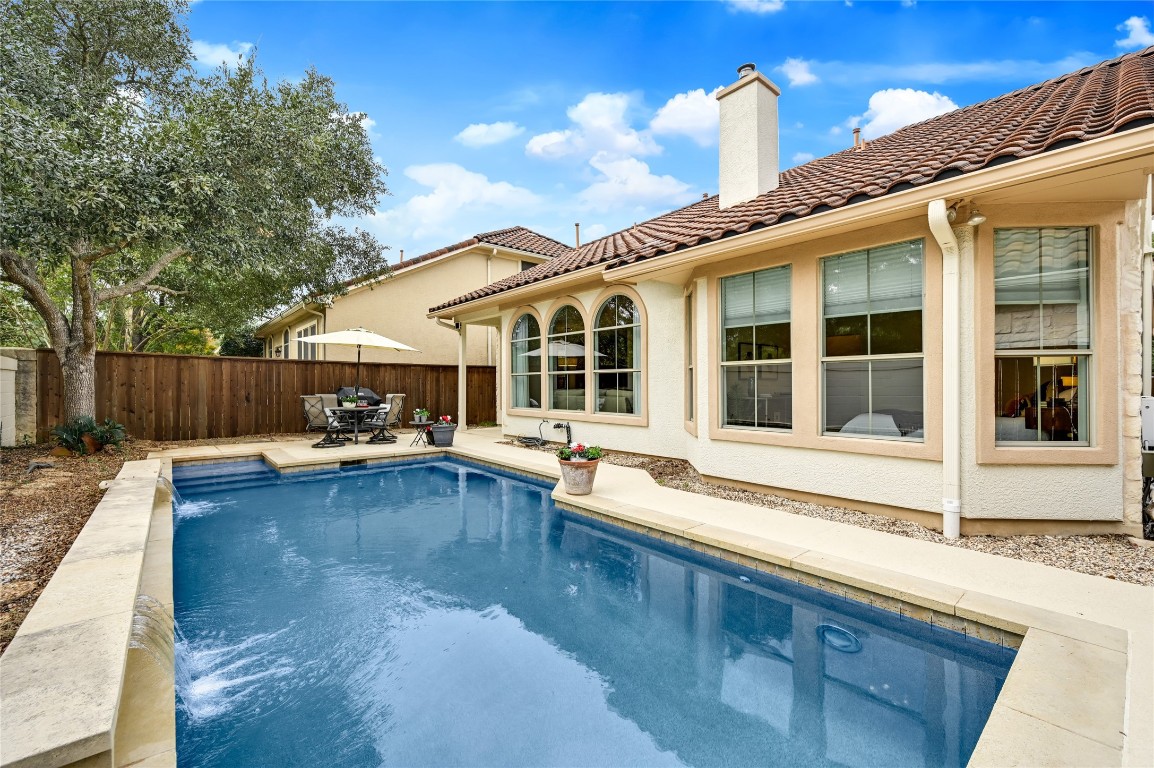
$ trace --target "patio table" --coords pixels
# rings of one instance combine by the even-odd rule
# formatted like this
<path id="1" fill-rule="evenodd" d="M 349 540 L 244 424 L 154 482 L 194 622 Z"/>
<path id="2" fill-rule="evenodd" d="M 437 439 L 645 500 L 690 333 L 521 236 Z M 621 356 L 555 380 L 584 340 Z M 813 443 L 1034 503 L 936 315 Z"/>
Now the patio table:
<path id="1" fill-rule="evenodd" d="M 359 444 L 359 427 L 361 423 L 368 415 L 383 412 L 387 413 L 389 406 L 384 404 L 379 406 L 336 406 L 325 410 L 331 413 L 342 413 L 348 415 L 353 427 L 354 437 L 354 444 Z M 333 447 L 342 443 L 337 436 L 340 430 L 330 420 L 330 425 L 321 441 L 317 443 L 312 447 Z"/>
<path id="2" fill-rule="evenodd" d="M 410 421 L 410 426 L 416 429 L 416 434 L 410 444 L 411 448 L 423 442 L 428 445 L 427 428 L 434 423 L 431 421 Z"/>

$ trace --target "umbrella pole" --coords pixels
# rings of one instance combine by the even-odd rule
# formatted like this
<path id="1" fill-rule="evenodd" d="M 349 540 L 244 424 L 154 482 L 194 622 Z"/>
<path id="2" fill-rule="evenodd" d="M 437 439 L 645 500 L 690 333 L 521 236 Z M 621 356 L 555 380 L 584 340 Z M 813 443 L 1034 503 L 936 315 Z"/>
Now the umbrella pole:
<path id="1" fill-rule="evenodd" d="M 355 376 L 354 394 L 357 398 L 359 403 L 359 372 L 361 361 L 361 345 L 357 344 L 357 360 Z"/>

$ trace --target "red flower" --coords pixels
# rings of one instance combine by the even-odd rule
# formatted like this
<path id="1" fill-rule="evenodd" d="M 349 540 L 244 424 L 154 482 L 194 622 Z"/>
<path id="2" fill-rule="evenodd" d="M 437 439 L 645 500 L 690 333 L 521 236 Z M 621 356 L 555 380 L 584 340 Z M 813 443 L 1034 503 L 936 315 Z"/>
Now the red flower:
<path id="1" fill-rule="evenodd" d="M 577 444 L 574 449 L 576 452 L 580 453 L 584 451 L 586 447 L 581 444 Z"/>

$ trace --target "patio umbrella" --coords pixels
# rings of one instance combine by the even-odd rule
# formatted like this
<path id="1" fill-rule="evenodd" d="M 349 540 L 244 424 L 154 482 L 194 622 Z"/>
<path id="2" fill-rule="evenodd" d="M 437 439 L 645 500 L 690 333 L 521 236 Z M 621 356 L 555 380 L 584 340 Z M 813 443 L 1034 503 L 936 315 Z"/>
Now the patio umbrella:
<path id="1" fill-rule="evenodd" d="M 557 341 L 548 343 L 548 355 L 556 357 L 584 357 L 585 353 L 585 348 L 583 345 L 564 341 Z M 541 356 L 541 349 L 535 349 L 521 354 L 520 356 Z M 600 357 L 607 356 L 595 350 L 594 355 Z"/>
<path id="2" fill-rule="evenodd" d="M 362 328 L 352 328 L 345 330 L 303 337 L 298 340 L 315 344 L 330 344 L 346 346 L 355 346 L 357 350 L 357 364 L 355 378 L 354 392 L 359 398 L 359 375 L 362 347 L 370 347 L 400 351 L 419 352 L 420 350 Z"/>

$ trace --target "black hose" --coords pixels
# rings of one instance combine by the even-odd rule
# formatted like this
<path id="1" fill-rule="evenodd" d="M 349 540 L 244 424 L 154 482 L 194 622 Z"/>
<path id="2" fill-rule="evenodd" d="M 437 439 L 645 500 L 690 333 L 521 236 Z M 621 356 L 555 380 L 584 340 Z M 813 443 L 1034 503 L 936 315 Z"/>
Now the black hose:
<path id="1" fill-rule="evenodd" d="M 566 431 L 566 444 L 567 446 L 572 444 L 572 436 L 570 423 L 566 422 L 562 423 L 555 423 L 553 426 L 554 429 L 559 429 L 564 428 Z"/>

